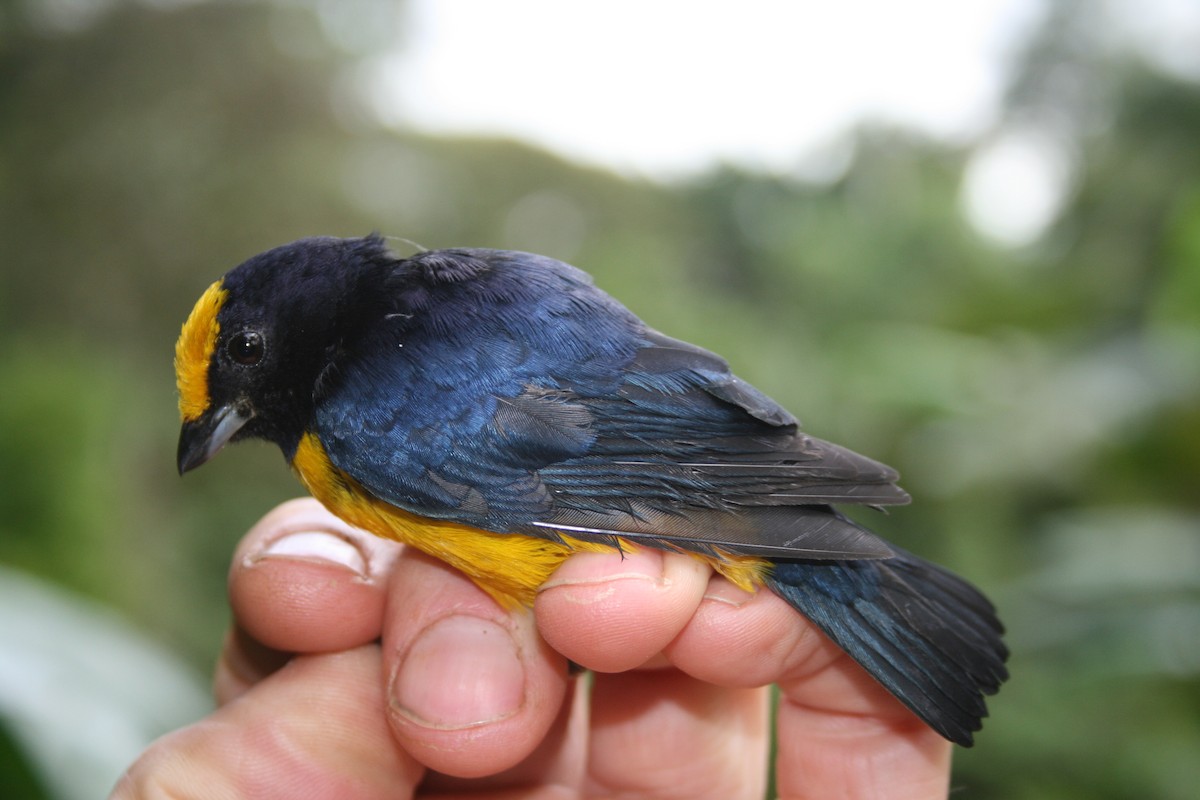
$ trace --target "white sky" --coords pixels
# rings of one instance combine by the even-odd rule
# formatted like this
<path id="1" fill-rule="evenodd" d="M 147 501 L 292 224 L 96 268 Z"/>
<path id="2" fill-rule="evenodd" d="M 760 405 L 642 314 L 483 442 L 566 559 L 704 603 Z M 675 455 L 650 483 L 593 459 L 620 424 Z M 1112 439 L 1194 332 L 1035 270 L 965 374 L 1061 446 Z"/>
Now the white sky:
<path id="1" fill-rule="evenodd" d="M 1044 16 L 1047 0 L 644 0 L 407 0 L 402 40 L 393 54 L 378 59 L 362 74 L 373 109 L 385 123 L 435 134 L 507 135 L 555 151 L 571 159 L 631 175 L 668 179 L 700 172 L 719 162 L 816 179 L 836 177 L 849 161 L 840 134 L 866 120 L 896 123 L 945 139 L 968 142 L 988 132 L 964 174 L 962 212 L 980 233 L 1004 246 L 1021 246 L 1036 241 L 1058 214 L 1072 189 L 1076 168 L 1071 143 L 1040 129 L 993 130 L 1016 51 Z M 1200 81 L 1200 3 L 1195 0 L 1098 0 L 1090 7 L 1110 39 L 1092 45 L 1131 49 L 1166 72 Z M 317 0 L 322 13 L 345 12 L 337 0 Z M 354 30 L 363 31 L 360 14 L 338 13 Z"/>
<path id="2" fill-rule="evenodd" d="M 1039 0 L 740 0 L 736 3 L 675 0 L 410 0 L 404 45 L 375 74 L 373 100 L 385 119 L 431 132 L 506 134 L 547 147 L 571 158 L 628 173 L 665 177 L 697 171 L 720 159 L 784 172 L 792 170 L 862 118 L 886 119 L 920 127 L 942 137 L 964 137 L 986 127 L 995 113 L 1012 44 L 1039 15 Z"/>

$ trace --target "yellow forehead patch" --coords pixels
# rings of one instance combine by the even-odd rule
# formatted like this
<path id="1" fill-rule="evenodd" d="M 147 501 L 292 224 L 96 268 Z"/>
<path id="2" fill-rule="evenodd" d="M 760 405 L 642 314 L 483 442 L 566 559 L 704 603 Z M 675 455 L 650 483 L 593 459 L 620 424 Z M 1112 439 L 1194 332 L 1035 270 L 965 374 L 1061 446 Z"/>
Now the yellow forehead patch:
<path id="1" fill-rule="evenodd" d="M 228 293 L 219 279 L 206 289 L 195 305 L 184 324 L 176 346 L 174 363 L 179 397 L 179 407 L 181 418 L 185 421 L 191 421 L 200 417 L 208 408 L 211 403 L 208 388 L 208 374 L 210 362 L 217 343 L 219 327 L 216 317 L 226 299 Z"/>

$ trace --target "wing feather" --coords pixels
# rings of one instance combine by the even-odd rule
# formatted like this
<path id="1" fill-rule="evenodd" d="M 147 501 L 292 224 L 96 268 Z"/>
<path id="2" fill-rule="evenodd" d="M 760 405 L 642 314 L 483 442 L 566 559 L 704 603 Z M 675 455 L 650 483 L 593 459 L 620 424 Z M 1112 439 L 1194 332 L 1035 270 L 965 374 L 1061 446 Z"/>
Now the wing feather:
<path id="1" fill-rule="evenodd" d="M 722 551 L 762 557 L 824 559 L 870 559 L 891 557 L 894 551 L 882 540 L 825 505 L 784 508 L 756 508 L 728 511 L 709 509 L 689 509 L 686 514 L 635 503 L 625 510 L 588 511 L 577 509 L 561 509 L 543 519 L 519 528 L 520 532 L 544 537 L 564 533 L 579 539 L 615 544 L 617 538 L 711 555 Z"/>
<path id="2" fill-rule="evenodd" d="M 794 416 L 733 373 L 719 355 L 653 331 L 567 268 L 508 254 L 472 250 L 470 275 L 440 268 L 435 277 L 412 275 L 400 282 L 394 308 L 359 349 L 348 345 L 345 360 L 331 376 L 317 418 L 318 431 L 334 463 L 382 499 L 416 514 L 459 521 L 479 528 L 554 538 L 564 533 L 606 541 L 619 537 L 683 549 L 811 558 L 881 558 L 892 552 L 883 542 L 828 507 L 836 502 L 880 506 L 908 502 L 893 470 L 877 462 L 800 432 Z"/>

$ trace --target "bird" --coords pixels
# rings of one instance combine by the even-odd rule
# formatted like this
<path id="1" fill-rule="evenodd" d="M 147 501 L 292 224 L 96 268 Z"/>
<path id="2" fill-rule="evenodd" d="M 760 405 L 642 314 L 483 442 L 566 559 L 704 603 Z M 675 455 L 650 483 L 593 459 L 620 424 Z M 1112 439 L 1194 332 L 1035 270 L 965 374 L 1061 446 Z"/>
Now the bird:
<path id="1" fill-rule="evenodd" d="M 887 542 L 837 509 L 841 504 L 881 508 L 910 502 L 894 468 L 803 432 L 795 416 L 743 379 L 718 355 L 655 330 L 594 284 L 590 274 L 556 259 L 524 252 L 470 248 L 423 250 L 406 257 L 393 254 L 383 236 L 309 237 L 249 257 L 208 286 L 185 319 L 174 353 L 181 422 L 176 464 L 181 475 L 205 463 L 230 442 L 254 438 L 276 443 L 305 488 L 335 515 L 366 531 L 417 548 L 461 571 L 506 608 L 532 606 L 537 589 L 566 558 L 576 552 L 629 552 L 642 547 L 690 554 L 744 590 L 771 590 L 810 621 L 945 740 L 970 747 L 987 714 L 986 700 L 1008 677 L 1004 629 L 990 600 L 960 576 Z"/>

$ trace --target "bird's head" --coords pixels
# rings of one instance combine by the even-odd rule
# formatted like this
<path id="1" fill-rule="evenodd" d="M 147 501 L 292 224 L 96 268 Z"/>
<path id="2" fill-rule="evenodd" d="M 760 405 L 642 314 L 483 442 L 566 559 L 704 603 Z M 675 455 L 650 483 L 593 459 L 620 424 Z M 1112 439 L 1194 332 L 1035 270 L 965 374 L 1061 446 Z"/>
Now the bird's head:
<path id="1" fill-rule="evenodd" d="M 312 414 L 314 390 L 323 371 L 332 363 L 343 340 L 365 314 L 385 272 L 397 261 L 377 236 L 356 239 L 315 238 L 302 240 L 259 254 L 230 271 L 202 294 L 184 324 L 176 346 L 175 366 L 182 424 L 178 450 L 178 467 L 181 474 L 206 462 L 230 441 L 254 437 L 276 442 L 290 460 Z"/>

